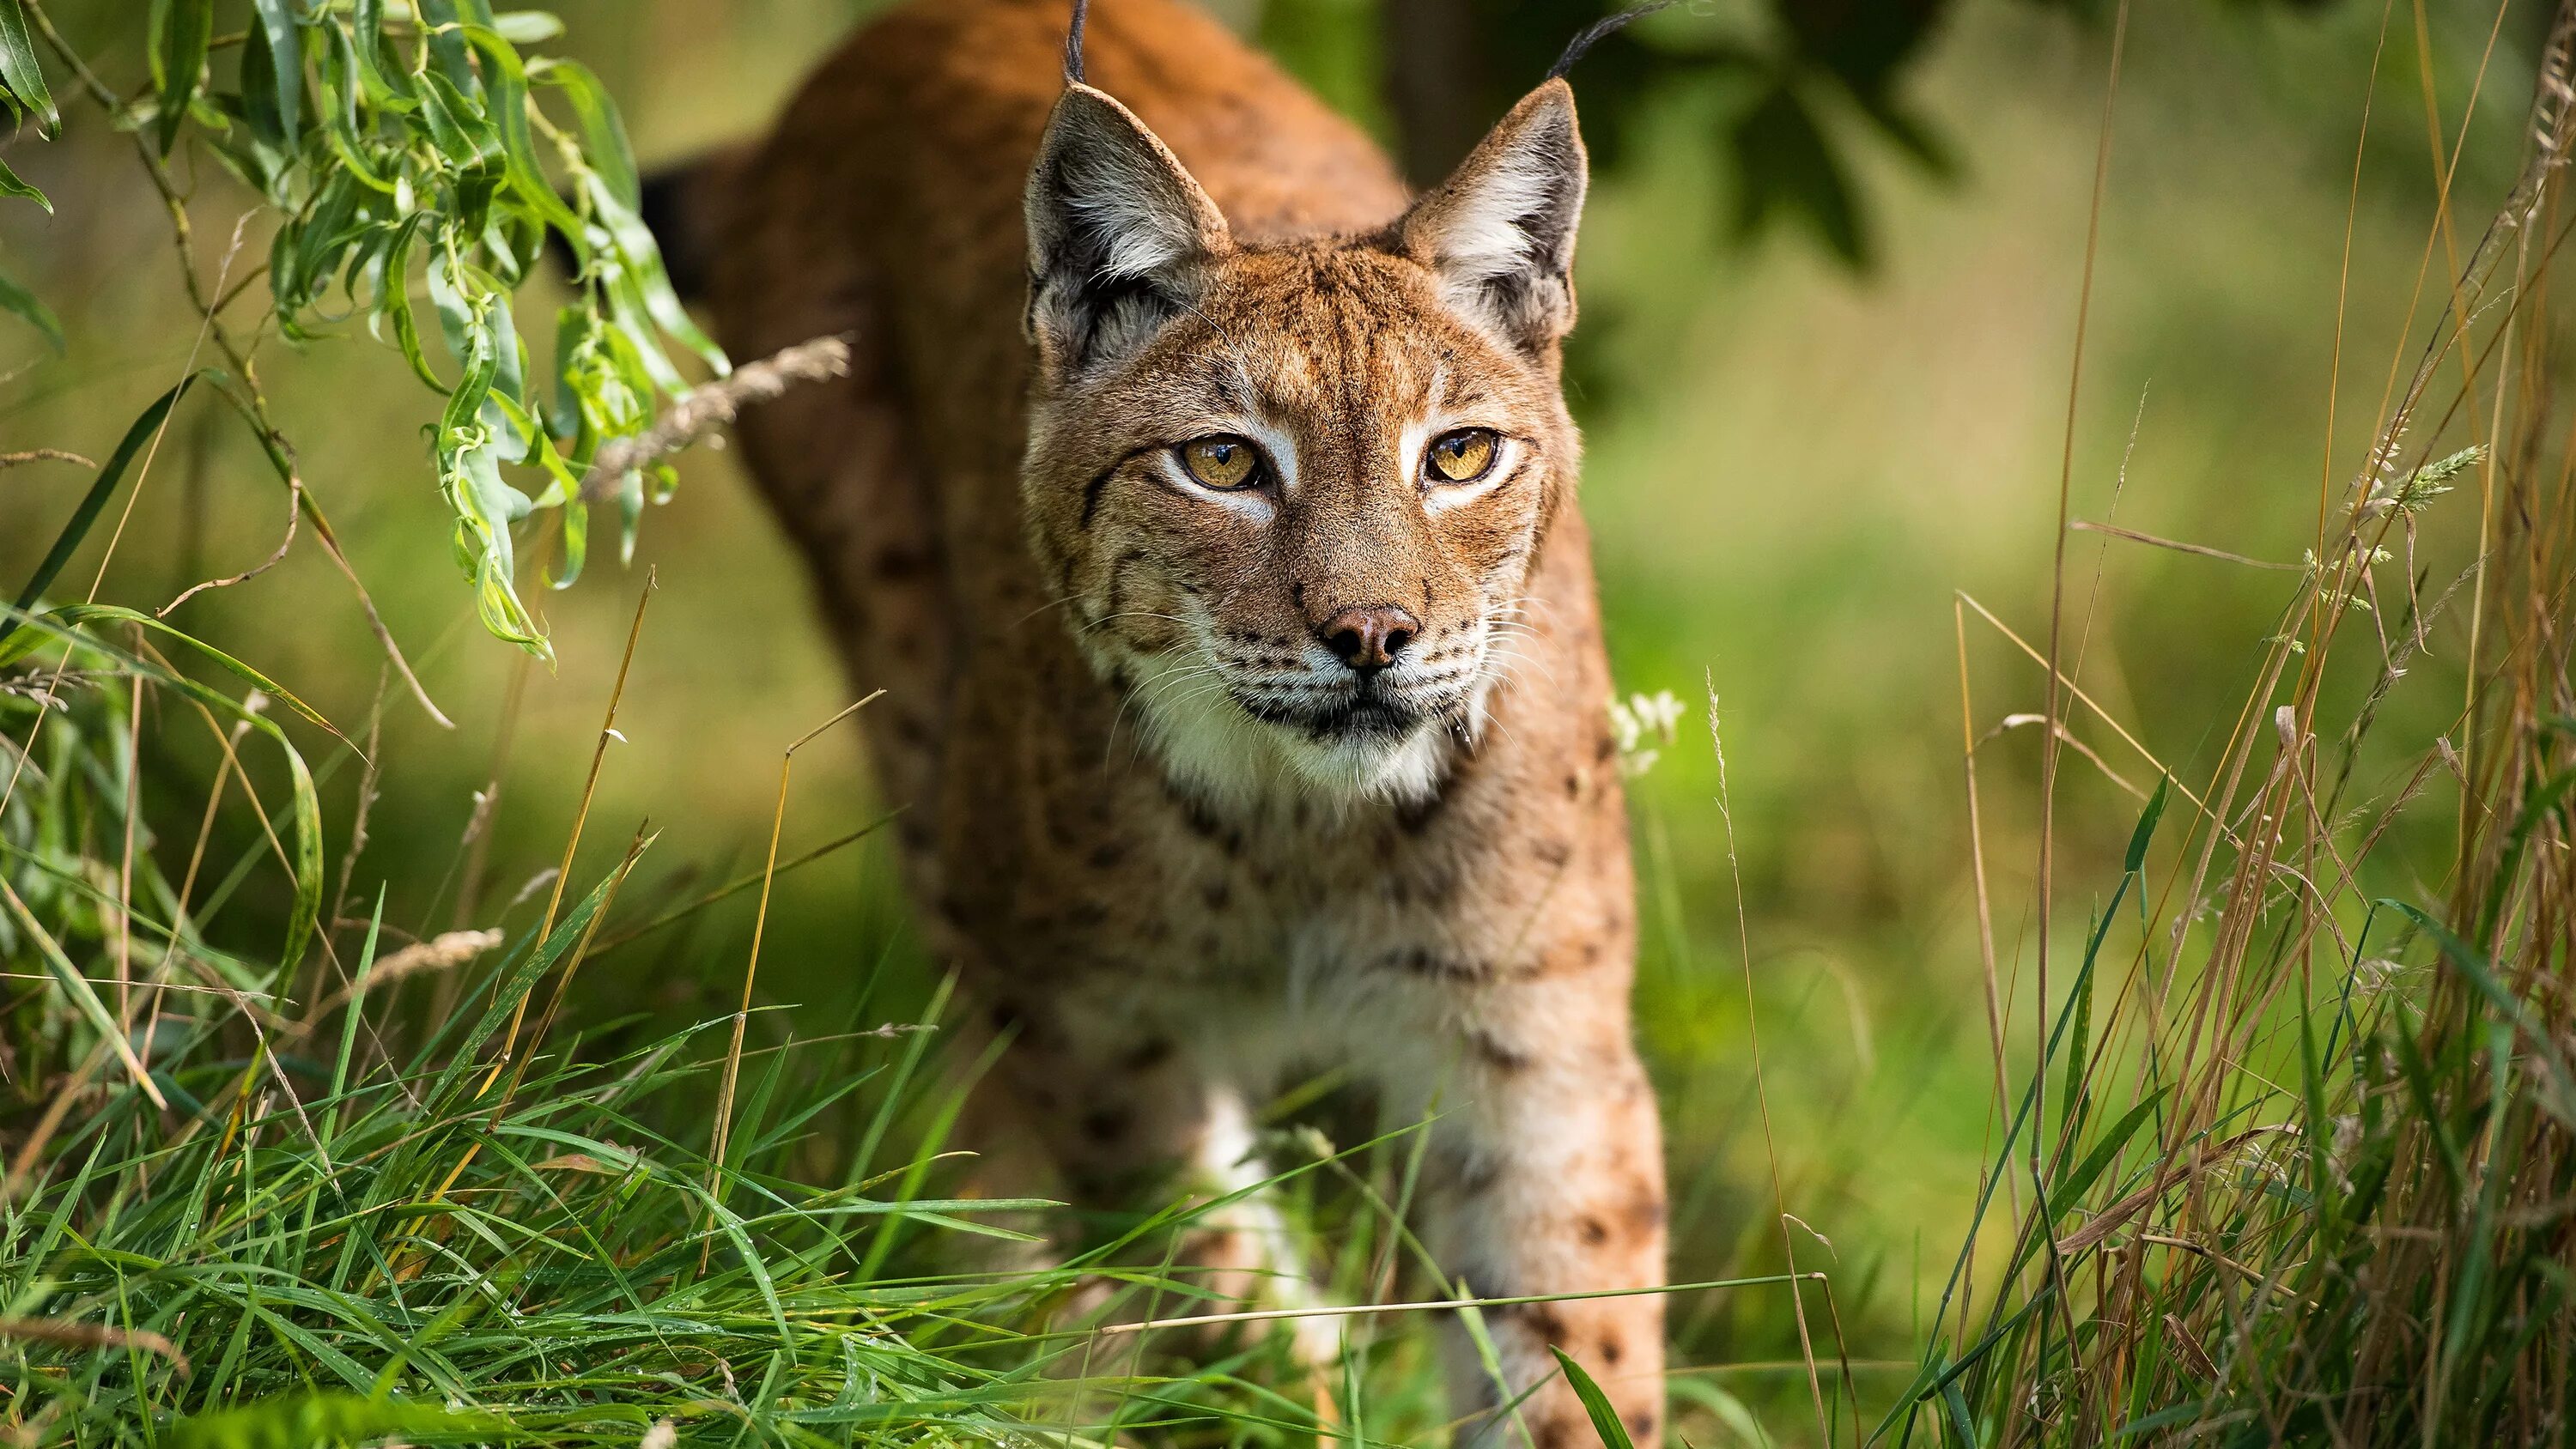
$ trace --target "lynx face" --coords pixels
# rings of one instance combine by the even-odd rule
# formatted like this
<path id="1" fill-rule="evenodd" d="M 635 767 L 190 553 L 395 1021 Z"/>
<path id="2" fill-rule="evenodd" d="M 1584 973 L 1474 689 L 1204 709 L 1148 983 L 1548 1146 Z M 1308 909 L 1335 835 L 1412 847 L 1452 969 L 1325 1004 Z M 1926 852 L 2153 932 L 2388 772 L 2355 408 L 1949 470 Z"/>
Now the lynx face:
<path id="1" fill-rule="evenodd" d="M 1574 480 L 1578 443 L 1557 389 L 1557 345 L 1574 314 L 1568 274 L 1585 173 L 1569 92 L 1554 81 L 1523 102 L 1450 180 L 1379 236 L 1272 246 L 1238 245 L 1208 197 L 1141 123 L 1103 93 L 1076 86 L 1056 109 L 1030 182 L 1031 330 L 1041 362 L 1022 487 L 1033 543 L 1091 664 L 1128 697 L 1169 773 L 1203 791 L 1240 798 L 1285 784 L 1342 799 L 1415 799 L 1437 788 L 1455 747 L 1475 743 L 1488 693 L 1508 667 L 1520 593 L 1538 540 Z"/>

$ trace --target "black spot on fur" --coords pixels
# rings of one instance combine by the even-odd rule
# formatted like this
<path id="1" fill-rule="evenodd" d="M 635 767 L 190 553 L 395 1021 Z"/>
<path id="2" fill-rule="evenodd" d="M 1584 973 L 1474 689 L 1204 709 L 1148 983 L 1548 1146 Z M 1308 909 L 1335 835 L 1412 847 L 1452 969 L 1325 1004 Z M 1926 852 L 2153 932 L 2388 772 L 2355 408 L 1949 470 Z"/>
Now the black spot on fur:
<path id="1" fill-rule="evenodd" d="M 1480 1060 L 1495 1071 L 1510 1075 L 1526 1071 L 1533 1063 L 1533 1057 L 1506 1045 L 1492 1033 L 1482 1030 L 1468 1032 L 1467 1043 Z"/>
<path id="2" fill-rule="evenodd" d="M 1379 968 L 1417 977 L 1448 981 L 1471 983 L 1485 981 L 1491 974 L 1490 969 L 1481 963 L 1454 958 L 1417 946 L 1390 952 L 1379 959 Z"/>
<path id="3" fill-rule="evenodd" d="M 1212 842 L 1220 839 L 1227 833 L 1228 827 L 1206 804 L 1192 796 L 1170 791 L 1168 780 L 1165 787 L 1179 811 L 1184 824 L 1191 832 L 1201 838 Z"/>
<path id="4" fill-rule="evenodd" d="M 1085 1137 L 1096 1143 L 1110 1143 L 1122 1139 L 1128 1132 L 1132 1123 L 1132 1115 L 1123 1107 L 1105 1107 L 1092 1110 L 1082 1117 L 1080 1127 Z"/>
<path id="5" fill-rule="evenodd" d="M 1205 805 L 1190 797 L 1176 796 L 1184 825 L 1198 838 L 1220 849 L 1229 857 L 1239 857 L 1243 849 L 1243 836 L 1241 830 L 1223 819 Z"/>
<path id="6" fill-rule="evenodd" d="M 1399 828 L 1408 835 L 1418 836 L 1427 832 L 1440 816 L 1448 801 L 1448 792 L 1436 792 L 1426 798 L 1402 805 L 1396 812 L 1396 821 Z"/>
<path id="7" fill-rule="evenodd" d="M 1667 1209 L 1663 1195 L 1649 1187 L 1640 1187 L 1621 1210 L 1622 1219 L 1633 1234 L 1643 1235 L 1659 1231 L 1665 1226 Z"/>
<path id="8" fill-rule="evenodd" d="M 1570 1329 L 1563 1315 L 1552 1304 L 1512 1305 L 1502 1310 L 1549 1344 L 1563 1346 L 1570 1340 Z"/>
<path id="9" fill-rule="evenodd" d="M 1533 853 L 1540 862 L 1552 869 L 1561 869 L 1570 861 L 1572 852 L 1570 846 L 1562 840 L 1543 839 L 1533 849 Z"/>

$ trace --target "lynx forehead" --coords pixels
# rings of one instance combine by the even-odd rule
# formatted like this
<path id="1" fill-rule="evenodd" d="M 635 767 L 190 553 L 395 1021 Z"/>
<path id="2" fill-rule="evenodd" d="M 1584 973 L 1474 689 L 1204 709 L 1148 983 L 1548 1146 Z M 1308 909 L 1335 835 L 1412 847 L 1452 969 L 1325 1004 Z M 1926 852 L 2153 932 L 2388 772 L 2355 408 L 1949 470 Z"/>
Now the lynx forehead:
<path id="1" fill-rule="evenodd" d="M 1399 1121 L 1426 1121 L 1420 1226 L 1446 1280 L 1501 1297 L 1578 1294 L 1661 1281 L 1664 1197 L 1655 1103 L 1628 1037 L 1634 896 L 1572 428 L 1558 390 L 1585 167 L 1570 89 L 1550 80 L 1517 105 L 1446 182 L 1415 198 L 1372 144 L 1206 17 L 1173 0 L 1107 0 L 1090 37 L 1091 84 L 1066 84 L 1064 0 L 919 0 L 887 10 L 807 83 L 767 141 L 663 188 L 657 216 L 678 276 L 698 261 L 725 346 L 748 357 L 831 332 L 856 337 L 847 384 L 792 393 L 744 418 L 744 456 L 799 549 L 857 684 L 889 695 L 862 717 L 926 937 L 1005 1039 L 976 1109 L 993 1190 L 1120 1208 L 1258 1181 L 1244 1125 L 1289 1067 L 1347 1069 Z M 1660 1300 L 1633 1294 L 1499 1310 L 1481 1349 L 1451 1327 L 1452 1381 L 1461 1415 L 1513 1405 L 1538 1449 L 1591 1443 L 1588 1415 L 1556 1370 L 1559 1348 L 1599 1379 L 1642 1444 L 1660 1428 Z M 1179 1249 L 1219 1296 L 1284 1291 L 1277 1225 L 1243 1202 Z"/>

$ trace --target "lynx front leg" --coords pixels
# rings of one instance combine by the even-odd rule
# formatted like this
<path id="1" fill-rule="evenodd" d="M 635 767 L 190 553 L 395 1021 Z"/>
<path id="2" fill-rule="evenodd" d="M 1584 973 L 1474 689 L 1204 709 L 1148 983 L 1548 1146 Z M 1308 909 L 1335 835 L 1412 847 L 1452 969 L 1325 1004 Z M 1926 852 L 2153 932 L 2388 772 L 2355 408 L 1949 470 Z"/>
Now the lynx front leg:
<path id="1" fill-rule="evenodd" d="M 1625 1016 L 1599 1030 L 1569 1039 L 1562 1016 L 1542 1009 L 1515 1013 L 1524 1030 L 1481 1024 L 1466 1029 L 1434 1148 L 1439 1170 L 1432 1207 L 1432 1241 L 1448 1272 L 1476 1297 L 1511 1297 L 1649 1287 L 1665 1281 L 1665 1198 L 1659 1127 L 1651 1088 L 1626 1037 Z M 1448 1347 L 1453 1398 L 1461 1415 L 1491 1409 L 1540 1384 L 1519 1406 L 1534 1449 L 1572 1449 L 1595 1442 L 1587 1415 L 1549 1351 L 1562 1348 L 1603 1386 L 1640 1446 L 1657 1444 L 1662 1422 L 1663 1300 L 1643 1294 L 1498 1308 L 1485 1316 L 1503 1372 L 1500 1385 L 1462 1330 L 1452 1329 Z M 1520 1434 L 1506 1419 L 1467 1429 L 1481 1447 L 1514 1445 Z"/>
<path id="2" fill-rule="evenodd" d="M 1179 1025 L 1142 1026 L 1131 1012 L 1067 1009 L 1020 998 L 996 1007 L 994 1020 L 1014 1033 L 997 1071 L 1020 1138 L 1048 1156 L 1065 1194 L 1080 1208 L 1139 1211 L 1157 1208 L 1178 1194 L 1212 1205 L 1202 1209 L 1175 1245 L 1174 1265 L 1212 1300 L 1161 1298 L 1155 1316 L 1176 1317 L 1267 1307 L 1305 1307 L 1317 1299 L 1292 1236 L 1268 1193 L 1250 1190 L 1268 1175 L 1253 1154 L 1252 1124 L 1235 1086 L 1209 1073 L 1180 1042 L 1189 1032 Z M 1300 1360 L 1314 1368 L 1339 1356 L 1338 1321 L 1328 1318 L 1287 1320 Z"/>

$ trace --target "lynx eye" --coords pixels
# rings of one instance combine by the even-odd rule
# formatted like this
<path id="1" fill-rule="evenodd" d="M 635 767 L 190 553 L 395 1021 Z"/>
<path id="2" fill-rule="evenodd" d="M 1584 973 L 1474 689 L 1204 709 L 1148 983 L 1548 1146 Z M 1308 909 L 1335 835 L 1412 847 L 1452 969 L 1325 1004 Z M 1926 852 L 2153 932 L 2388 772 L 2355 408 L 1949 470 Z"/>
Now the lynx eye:
<path id="1" fill-rule="evenodd" d="M 1219 435 L 1191 440 L 1177 450 L 1184 467 L 1194 481 L 1208 488 L 1225 491 L 1243 488 L 1257 481 L 1261 471 L 1259 451 L 1251 442 L 1239 436 Z"/>
<path id="2" fill-rule="evenodd" d="M 1450 432 L 1433 441 L 1426 453 L 1426 471 L 1430 481 L 1457 484 L 1476 482 L 1491 470 L 1500 451 L 1498 436 L 1489 429 L 1471 428 Z"/>

